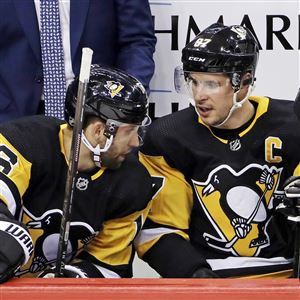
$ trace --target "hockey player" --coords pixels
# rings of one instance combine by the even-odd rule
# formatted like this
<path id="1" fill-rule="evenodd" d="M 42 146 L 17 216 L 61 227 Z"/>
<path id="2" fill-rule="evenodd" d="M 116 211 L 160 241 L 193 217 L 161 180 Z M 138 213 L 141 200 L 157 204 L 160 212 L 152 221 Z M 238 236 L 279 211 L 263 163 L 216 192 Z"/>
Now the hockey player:
<path id="1" fill-rule="evenodd" d="M 120 71 L 96 65 L 92 65 L 85 107 L 82 142 L 75 185 L 72 215 L 65 273 L 65 277 L 132 277 L 133 241 L 143 223 L 149 209 L 152 190 L 151 178 L 145 167 L 138 160 L 137 156 L 129 153 L 133 148 L 139 146 L 139 131 L 150 120 L 147 114 L 148 100 L 145 90 L 138 80 Z M 0 282 L 5 281 L 13 276 L 36 276 L 47 267 L 55 264 L 56 259 L 63 202 L 75 111 L 78 78 L 68 88 L 65 110 L 67 123 L 46 116 L 33 116 L 2 124 L 0 130 Z"/>
<path id="2" fill-rule="evenodd" d="M 153 206 L 146 222 L 136 242 L 139 255 L 163 277 L 291 277 L 293 267 L 294 233 L 295 223 L 276 211 L 277 204 L 282 203 L 281 210 L 288 213 L 292 204 L 283 203 L 284 195 L 283 185 L 288 176 L 300 174 L 299 151 L 300 143 L 299 124 L 293 113 L 293 102 L 250 96 L 255 79 L 255 72 L 259 54 L 258 43 L 250 31 L 242 26 L 226 26 L 216 23 L 204 30 L 192 41 L 183 48 L 182 55 L 183 69 L 176 68 L 175 84 L 178 91 L 186 91 L 193 100 L 193 106 L 156 120 L 147 131 L 145 142 L 141 149 L 140 158 L 153 176 L 159 189 L 153 200 Z"/>

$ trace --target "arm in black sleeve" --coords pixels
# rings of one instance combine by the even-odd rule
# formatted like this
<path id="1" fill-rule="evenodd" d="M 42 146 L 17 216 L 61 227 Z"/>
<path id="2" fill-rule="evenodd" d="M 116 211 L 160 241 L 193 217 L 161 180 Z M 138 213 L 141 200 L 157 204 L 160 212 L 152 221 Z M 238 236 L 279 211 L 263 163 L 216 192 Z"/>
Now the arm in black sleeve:
<path id="1" fill-rule="evenodd" d="M 212 271 L 209 265 L 199 251 L 195 248 L 186 240 L 176 234 L 164 234 L 155 245 L 144 254 L 143 259 L 145 261 L 163 277 L 171 278 L 210 277 L 217 277 Z"/>

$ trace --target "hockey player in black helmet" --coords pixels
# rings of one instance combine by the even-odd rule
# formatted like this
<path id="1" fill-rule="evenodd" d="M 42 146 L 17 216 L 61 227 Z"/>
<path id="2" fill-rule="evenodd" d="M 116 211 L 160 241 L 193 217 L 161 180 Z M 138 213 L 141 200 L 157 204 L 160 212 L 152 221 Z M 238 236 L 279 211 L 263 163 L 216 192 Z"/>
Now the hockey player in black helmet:
<path id="1" fill-rule="evenodd" d="M 215 127 L 231 127 L 227 123 L 233 113 L 245 103 L 248 111 L 249 106 L 247 100 L 252 90 L 254 84 L 256 67 L 259 56 L 259 49 L 257 41 L 249 29 L 241 26 L 225 26 L 219 23 L 215 23 L 200 33 L 195 39 L 185 46 L 182 52 L 183 73 L 177 68 L 176 76 L 183 74 L 185 89 L 193 94 L 196 111 L 204 121 Z M 223 98 L 225 94 L 228 101 L 219 103 L 223 105 L 222 114 L 218 115 L 217 108 L 215 116 L 213 104 L 209 105 L 203 105 L 203 92 L 199 100 L 196 93 L 200 87 L 205 92 L 212 94 L 221 94 Z M 243 115 L 243 112 L 237 111 L 235 114 Z M 183 81 L 176 78 L 176 82 L 183 82 Z M 215 102 L 218 102 L 218 97 L 216 96 Z M 204 74 L 209 78 L 203 78 Z M 243 122 L 243 118 L 237 118 Z"/>
<path id="2" fill-rule="evenodd" d="M 150 173 L 155 178 L 160 189 L 155 195 L 150 213 L 136 243 L 139 255 L 143 259 L 163 277 L 280 277 L 284 278 L 293 276 L 293 267 L 298 263 L 293 259 L 296 223 L 299 218 L 299 164 L 298 148 L 300 144 L 299 122 L 293 113 L 293 101 L 271 99 L 267 97 L 250 96 L 254 81 L 259 52 L 257 41 L 247 28 L 237 25 L 227 26 L 216 22 L 204 30 L 182 49 L 182 66 L 175 70 L 175 87 L 177 91 L 186 93 L 194 105 L 187 108 L 156 120 L 147 130 L 144 144 L 140 150 L 140 158 Z M 295 187 L 298 191 L 292 194 Z"/>
<path id="3" fill-rule="evenodd" d="M 97 166 L 101 168 L 101 159 L 104 159 L 104 164 L 111 163 L 109 159 L 111 153 L 107 153 L 120 126 L 124 131 L 124 124 L 134 132 L 136 139 L 132 143 L 131 148 L 138 147 L 142 139 L 143 128 L 151 123 L 151 119 L 148 115 L 148 98 L 145 90 L 141 83 L 133 77 L 123 72 L 114 70 L 110 68 L 92 64 L 90 78 L 87 90 L 87 96 L 84 111 L 84 122 L 87 123 L 90 119 L 102 120 L 98 125 L 102 125 L 101 133 L 99 136 L 99 141 L 91 143 L 87 137 L 88 133 L 84 130 L 82 137 L 82 141 L 87 148 L 92 152 L 94 161 Z M 65 117 L 69 125 L 72 127 L 74 121 L 78 81 L 78 77 L 70 85 L 67 92 L 65 107 Z M 115 157 L 112 162 L 118 166 L 118 161 Z M 120 156 L 119 161 L 125 158 Z M 132 149 L 127 149 L 128 152 Z M 96 143 L 96 146 L 92 145 Z M 111 152 L 117 155 L 111 150 Z"/>
<path id="4" fill-rule="evenodd" d="M 64 277 L 132 277 L 132 261 L 135 253 L 133 242 L 147 216 L 152 194 L 152 180 L 145 167 L 139 162 L 136 154 L 130 154 L 131 150 L 140 144 L 138 133 L 141 126 L 150 122 L 147 114 L 148 98 L 142 85 L 138 80 L 119 70 L 93 65 L 87 90 L 88 94 L 85 108 L 82 145 L 80 149 L 77 174 L 75 180 L 72 215 L 70 225 L 69 242 L 64 273 Z M 0 250 L 0 283 L 14 276 L 37 277 L 53 277 L 56 260 L 62 210 L 72 135 L 72 130 L 77 92 L 78 78 L 68 88 L 65 110 L 68 123 L 51 117 L 41 116 L 33 116 L 1 124 L 0 129 L 0 232 L 1 239 Z"/>

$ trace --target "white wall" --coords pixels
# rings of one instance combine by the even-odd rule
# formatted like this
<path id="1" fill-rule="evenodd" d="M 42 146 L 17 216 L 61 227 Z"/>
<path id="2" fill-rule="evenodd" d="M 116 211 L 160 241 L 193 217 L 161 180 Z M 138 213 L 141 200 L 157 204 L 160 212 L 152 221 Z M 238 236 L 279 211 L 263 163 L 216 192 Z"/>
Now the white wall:
<path id="1" fill-rule="evenodd" d="M 189 1 L 183 0 L 149 0 L 155 25 L 157 40 L 156 52 L 154 56 L 156 64 L 156 70 L 150 86 L 152 91 L 150 101 L 155 107 L 155 117 L 159 117 L 172 112 L 172 103 L 178 104 L 180 110 L 188 105 L 188 101 L 174 91 L 173 82 L 173 75 L 174 67 L 180 64 L 181 50 L 196 34 L 191 31 L 189 40 L 187 41 L 189 21 L 193 20 L 200 31 L 218 20 L 222 16 L 225 25 L 240 24 L 248 20 L 248 24 L 252 25 L 254 31 L 262 48 L 256 74 L 257 84 L 253 94 L 285 99 L 294 99 L 299 87 L 299 78 L 300 62 L 299 57 L 300 21 L 299 17 L 300 9 L 299 0 L 283 0 L 279 1 L 271 0 L 221 0 L 217 1 L 211 0 L 204 1 L 200 0 L 193 0 Z M 157 273 L 138 259 L 134 262 L 134 277 L 158 277 Z M 274 32 L 281 32 L 278 38 Z M 164 33 L 160 31 L 170 31 Z"/>

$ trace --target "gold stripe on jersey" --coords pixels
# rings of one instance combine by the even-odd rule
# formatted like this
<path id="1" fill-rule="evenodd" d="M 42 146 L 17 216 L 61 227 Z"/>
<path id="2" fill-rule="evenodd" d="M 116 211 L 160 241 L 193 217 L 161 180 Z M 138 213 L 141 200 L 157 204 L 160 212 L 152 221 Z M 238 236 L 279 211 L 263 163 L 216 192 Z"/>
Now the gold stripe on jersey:
<path id="1" fill-rule="evenodd" d="M 154 222 L 172 227 L 183 229 L 188 229 L 193 202 L 193 194 L 192 189 L 185 179 L 182 173 L 175 169 L 170 167 L 162 156 L 151 156 L 139 153 L 140 161 L 144 164 L 151 176 L 163 176 L 165 180 L 163 189 L 154 197 L 151 210 L 148 217 Z"/>
<path id="2" fill-rule="evenodd" d="M 93 175 L 91 177 L 92 180 L 94 180 L 100 177 L 104 172 L 107 168 L 105 167 L 100 167 L 102 168 L 97 171 L 99 172 L 97 172 Z"/>
<path id="3" fill-rule="evenodd" d="M 68 164 L 69 164 L 65 149 L 64 144 L 64 137 L 63 130 L 69 125 L 64 123 L 65 124 L 61 124 L 60 127 L 59 136 L 58 134 L 59 138 L 59 142 L 61 146 L 61 152 L 64 154 L 65 160 L 68 166 Z"/>
<path id="4" fill-rule="evenodd" d="M 239 134 L 240 137 L 244 136 L 246 133 L 250 131 L 260 117 L 267 112 L 269 104 L 269 98 L 265 97 L 255 96 L 250 96 L 249 99 L 257 103 L 258 104 L 256 112 L 255 117 L 251 123 L 245 130 L 240 133 Z M 204 123 L 201 118 L 202 117 L 198 117 L 198 122 L 204 126 L 207 127 L 211 134 L 220 141 L 225 144 L 229 143 L 228 142 L 228 140 L 223 139 L 215 135 L 212 131 L 209 126 Z"/>
<path id="5" fill-rule="evenodd" d="M 294 176 L 300 176 L 300 162 L 295 169 L 293 173 Z"/>
<path id="6" fill-rule="evenodd" d="M 228 277 L 231 278 L 235 278 L 252 279 L 278 279 L 291 278 L 293 273 L 293 270 L 291 269 L 287 269 L 289 270 L 284 270 L 270 273 L 254 275 L 239 276 L 233 277 Z"/>
<path id="7" fill-rule="evenodd" d="M 267 112 L 269 104 L 269 98 L 265 97 L 255 96 L 251 96 L 250 95 L 249 100 L 256 102 L 258 104 L 257 107 L 255 117 L 249 126 L 243 131 L 239 134 L 240 137 L 244 136 L 246 133 L 250 131 L 260 117 Z"/>
<path id="8" fill-rule="evenodd" d="M 137 244 L 136 247 L 137 253 L 139 258 L 142 258 L 147 251 L 151 248 L 152 248 L 153 245 L 159 240 L 162 235 L 161 235 L 157 237 L 156 238 L 149 241 L 145 243 L 141 244 Z"/>
<path id="9" fill-rule="evenodd" d="M 147 216 L 151 206 L 151 202 L 149 202 L 145 209 L 133 213 L 133 214 L 120 218 L 109 220 L 103 223 L 103 227 L 101 231 L 85 249 L 86 253 L 87 252 L 102 262 L 114 266 L 128 264 L 132 256 L 132 244 L 134 239 L 138 233 L 139 229 L 137 225 L 142 226 Z"/>
<path id="10" fill-rule="evenodd" d="M 31 169 L 32 164 L 22 156 L 22 154 L 0 133 L 0 146 L 2 147 L 2 151 L 0 153 L 0 158 L 8 163 L 9 169 L 4 172 L 4 168 L 0 165 L 0 172 L 4 173 L 15 185 L 19 192 L 21 198 L 29 186 L 29 184 Z M 12 163 L 9 159 L 9 152 L 16 157 L 16 163 Z M 1 188 L 0 190 L 0 197 L 6 202 L 5 197 L 1 193 Z"/>

